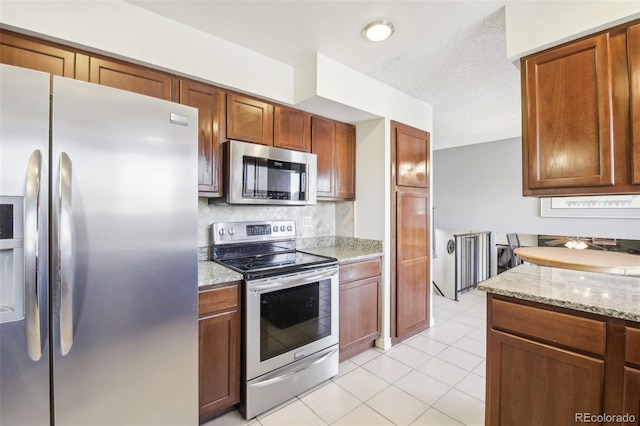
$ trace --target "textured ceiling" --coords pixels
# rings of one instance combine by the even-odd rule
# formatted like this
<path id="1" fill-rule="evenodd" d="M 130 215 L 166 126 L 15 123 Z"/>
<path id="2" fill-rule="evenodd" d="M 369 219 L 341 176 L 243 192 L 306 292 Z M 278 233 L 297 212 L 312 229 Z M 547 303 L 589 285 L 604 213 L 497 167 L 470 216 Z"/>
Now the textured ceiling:
<path id="1" fill-rule="evenodd" d="M 516 137 L 521 135 L 519 70 L 506 59 L 504 1 L 294 1 L 192 1 L 188 0 L 172 1 L 143 0 L 129 2 L 287 64 L 293 65 L 317 52 L 432 105 L 434 109 L 433 146 L 438 149 Z M 392 38 L 382 43 L 367 42 L 361 36 L 362 29 L 369 21 L 385 18 L 394 23 L 396 31 Z"/>

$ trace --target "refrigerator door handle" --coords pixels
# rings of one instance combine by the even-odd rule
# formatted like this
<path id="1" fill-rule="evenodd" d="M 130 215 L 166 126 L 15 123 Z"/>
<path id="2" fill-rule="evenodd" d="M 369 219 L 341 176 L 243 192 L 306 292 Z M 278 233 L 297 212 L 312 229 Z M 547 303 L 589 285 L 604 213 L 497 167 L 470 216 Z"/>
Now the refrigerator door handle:
<path id="1" fill-rule="evenodd" d="M 58 254 L 59 264 L 59 274 L 60 308 L 59 313 L 60 335 L 60 346 L 62 355 L 68 354 L 73 344 L 74 335 L 73 330 L 73 292 L 74 278 L 73 225 L 72 202 L 71 196 L 72 192 L 71 184 L 72 178 L 72 162 L 67 153 L 62 152 L 60 156 L 59 167 L 58 230 L 58 237 L 56 250 Z"/>
<path id="2" fill-rule="evenodd" d="M 25 265 L 24 275 L 25 283 L 25 313 L 27 336 L 27 351 L 30 358 L 35 361 L 39 361 L 43 353 L 42 324 L 41 319 L 40 300 L 41 294 L 39 270 L 39 238 L 42 161 L 42 154 L 40 150 L 35 150 L 29 158 L 27 169 L 27 177 L 24 204 L 24 247 L 25 255 L 24 259 Z"/>

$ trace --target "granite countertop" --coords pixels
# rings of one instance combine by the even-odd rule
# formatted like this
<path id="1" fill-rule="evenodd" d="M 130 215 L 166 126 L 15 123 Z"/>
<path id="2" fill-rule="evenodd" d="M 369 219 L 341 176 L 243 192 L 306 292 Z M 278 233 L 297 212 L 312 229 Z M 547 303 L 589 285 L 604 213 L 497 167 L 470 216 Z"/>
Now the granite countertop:
<path id="1" fill-rule="evenodd" d="M 382 241 L 334 236 L 336 237 L 304 238 L 297 240 L 297 249 L 309 253 L 332 257 L 337 259 L 339 263 L 347 263 L 371 259 L 382 256 L 383 252 Z M 242 274 L 232 270 L 208 259 L 208 248 L 201 248 L 200 259 L 198 263 L 198 286 L 202 287 L 222 283 L 242 280 Z"/>
<path id="2" fill-rule="evenodd" d="M 339 263 L 348 263 L 372 259 L 383 256 L 382 249 L 373 248 L 334 246 L 328 246 L 326 247 L 321 247 L 302 249 L 303 251 L 314 254 L 336 258 Z"/>
<path id="3" fill-rule="evenodd" d="M 242 274 L 232 270 L 215 262 L 207 260 L 198 261 L 198 286 L 201 287 L 216 284 L 237 281 L 242 280 Z"/>
<path id="4" fill-rule="evenodd" d="M 580 271 L 534 265 L 523 264 L 478 284 L 478 289 L 494 294 L 576 310 L 621 319 L 640 322 L 640 277 L 613 275 L 602 273 Z"/>

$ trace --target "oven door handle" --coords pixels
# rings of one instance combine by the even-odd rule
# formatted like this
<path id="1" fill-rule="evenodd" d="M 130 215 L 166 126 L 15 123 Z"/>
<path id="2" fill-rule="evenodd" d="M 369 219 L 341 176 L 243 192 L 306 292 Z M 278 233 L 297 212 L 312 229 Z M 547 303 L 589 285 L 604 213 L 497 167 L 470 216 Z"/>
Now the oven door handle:
<path id="1" fill-rule="evenodd" d="M 248 291 L 256 293 L 265 293 L 299 286 L 334 277 L 338 272 L 338 267 L 333 267 L 329 269 L 324 269 L 320 272 L 314 271 L 315 272 L 299 273 L 279 277 L 253 281 L 248 284 Z"/>

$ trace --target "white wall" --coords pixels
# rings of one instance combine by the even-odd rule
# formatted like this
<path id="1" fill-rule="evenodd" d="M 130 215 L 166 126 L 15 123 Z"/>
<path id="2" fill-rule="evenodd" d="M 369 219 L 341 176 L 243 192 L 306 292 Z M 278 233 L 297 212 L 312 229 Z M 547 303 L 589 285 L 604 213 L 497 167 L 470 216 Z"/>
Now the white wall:
<path id="1" fill-rule="evenodd" d="M 514 1 L 506 3 L 505 12 L 507 47 L 507 56 L 512 62 L 516 62 L 523 56 L 620 24 L 640 17 L 640 0 L 628 0 L 626 1 Z"/>
<path id="2" fill-rule="evenodd" d="M 442 229 L 470 229 L 476 231 L 490 231 L 503 233 L 516 232 L 525 234 L 573 235 L 578 236 L 635 239 L 640 239 L 640 221 L 636 219 L 608 219 L 604 218 L 590 219 L 540 217 L 540 202 L 536 197 L 522 197 L 522 177 L 521 138 L 516 138 L 481 144 L 435 151 L 433 156 L 434 186 L 435 227 Z"/>

